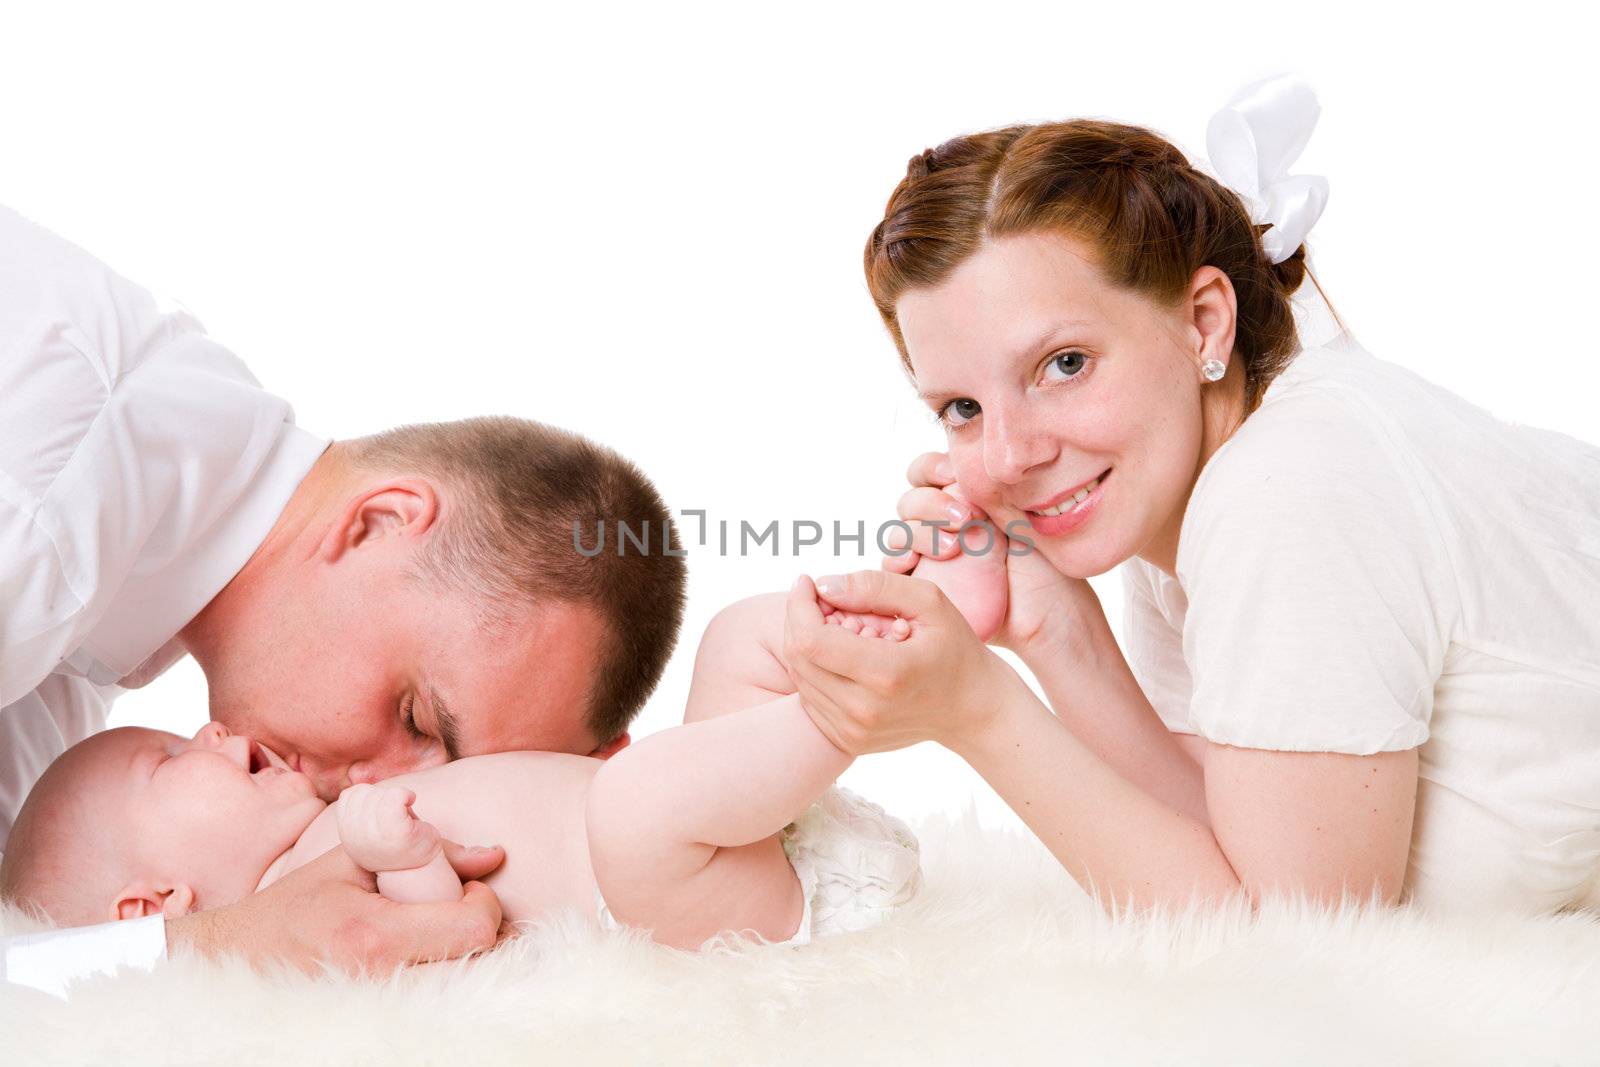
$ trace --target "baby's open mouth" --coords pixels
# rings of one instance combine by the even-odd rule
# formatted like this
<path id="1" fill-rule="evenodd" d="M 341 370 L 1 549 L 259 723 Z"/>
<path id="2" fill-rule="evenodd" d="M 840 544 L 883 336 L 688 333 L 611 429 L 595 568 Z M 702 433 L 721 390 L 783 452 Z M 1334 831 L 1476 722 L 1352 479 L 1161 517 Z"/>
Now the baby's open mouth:
<path id="1" fill-rule="evenodd" d="M 263 771 L 272 771 L 276 773 L 283 773 L 289 769 L 287 764 L 270 749 L 256 741 L 252 740 L 250 745 L 249 762 L 249 773 L 254 775 Z"/>

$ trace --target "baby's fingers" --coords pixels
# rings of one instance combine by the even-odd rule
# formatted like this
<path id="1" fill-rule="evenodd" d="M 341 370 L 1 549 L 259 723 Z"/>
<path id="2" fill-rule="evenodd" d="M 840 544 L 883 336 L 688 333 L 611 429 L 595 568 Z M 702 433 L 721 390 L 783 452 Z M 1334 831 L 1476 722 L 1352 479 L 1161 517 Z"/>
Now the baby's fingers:
<path id="1" fill-rule="evenodd" d="M 410 810 L 416 799 L 415 793 L 411 790 L 406 788 L 393 786 L 382 786 L 382 802 L 386 810 L 392 813 L 402 812 L 409 816 L 414 817 Z"/>

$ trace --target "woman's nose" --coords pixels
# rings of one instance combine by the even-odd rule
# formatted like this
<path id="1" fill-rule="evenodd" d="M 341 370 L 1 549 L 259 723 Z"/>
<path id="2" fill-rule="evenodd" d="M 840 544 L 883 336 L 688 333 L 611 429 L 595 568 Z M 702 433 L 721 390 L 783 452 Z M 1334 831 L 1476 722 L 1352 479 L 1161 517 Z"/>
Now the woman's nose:
<path id="1" fill-rule="evenodd" d="M 1051 458 L 1051 443 L 1048 434 L 1031 424 L 1027 418 L 1001 409 L 998 413 L 986 408 L 983 443 L 985 470 L 992 481 L 1003 484 L 1014 484 L 1022 480 L 1028 472 Z"/>

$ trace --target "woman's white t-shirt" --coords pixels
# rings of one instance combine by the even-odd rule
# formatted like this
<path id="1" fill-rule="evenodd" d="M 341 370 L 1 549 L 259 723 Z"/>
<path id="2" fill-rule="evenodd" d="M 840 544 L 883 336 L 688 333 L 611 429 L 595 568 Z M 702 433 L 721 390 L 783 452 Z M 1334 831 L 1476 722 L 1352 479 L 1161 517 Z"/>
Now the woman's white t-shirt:
<path id="1" fill-rule="evenodd" d="M 1422 904 L 1549 912 L 1574 903 L 1600 907 L 1600 448 L 1553 431 L 1509 423 L 1343 337 L 1301 353 L 1269 387 L 1262 404 L 1210 458 L 1197 480 L 1182 522 L 1174 578 L 1136 557 L 1124 564 L 1126 649 L 1131 669 L 1168 729 L 1243 748 L 1364 754 L 1420 747 L 1421 770 L 1405 898 Z"/>

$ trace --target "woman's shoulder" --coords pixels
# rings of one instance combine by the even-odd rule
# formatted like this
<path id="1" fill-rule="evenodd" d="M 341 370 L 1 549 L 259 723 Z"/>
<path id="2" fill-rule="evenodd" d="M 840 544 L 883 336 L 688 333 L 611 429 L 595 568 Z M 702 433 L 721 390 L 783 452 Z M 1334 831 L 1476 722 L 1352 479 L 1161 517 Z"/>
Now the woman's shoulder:
<path id="1" fill-rule="evenodd" d="M 1300 354 L 1268 389 L 1262 403 L 1211 458 L 1196 484 L 1193 503 L 1203 511 L 1289 481 L 1299 480 L 1315 491 L 1304 501 L 1306 522 L 1360 496 L 1367 519 L 1418 518 L 1447 536 L 1461 566 L 1470 566 L 1480 545 L 1527 538 L 1592 553 L 1600 547 L 1600 447 L 1553 430 L 1509 421 L 1398 363 L 1374 355 L 1346 335 Z"/>
<path id="2" fill-rule="evenodd" d="M 1346 337 L 1300 352 L 1269 386 L 1261 402 L 1213 457 L 1220 469 L 1279 459 L 1323 458 L 1336 463 L 1344 453 L 1332 446 L 1340 442 L 1380 445 L 1392 451 L 1397 443 L 1386 425 L 1416 407 L 1432 385 L 1406 367 L 1377 357 Z"/>
<path id="3" fill-rule="evenodd" d="M 1178 578 L 1185 585 L 1218 550 L 1228 557 L 1293 550 L 1311 557 L 1362 544 L 1362 556 L 1391 555 L 1404 546 L 1414 555 L 1442 558 L 1425 463 L 1404 429 L 1411 392 L 1420 388 L 1415 374 L 1352 345 L 1321 347 L 1303 352 L 1272 384 L 1261 404 L 1209 459 L 1196 482 L 1182 521 L 1177 562 Z"/>
<path id="4" fill-rule="evenodd" d="M 1404 482 L 1406 439 L 1394 429 L 1406 402 L 1398 386 L 1409 372 L 1355 347 L 1340 349 L 1326 346 L 1302 352 L 1270 386 L 1261 404 L 1209 458 L 1196 482 L 1189 510 L 1238 505 L 1240 496 L 1251 499 L 1293 498 L 1302 503 L 1343 503 L 1352 493 L 1367 498 L 1370 506 L 1403 502 L 1404 495 L 1383 492 L 1384 486 Z"/>

